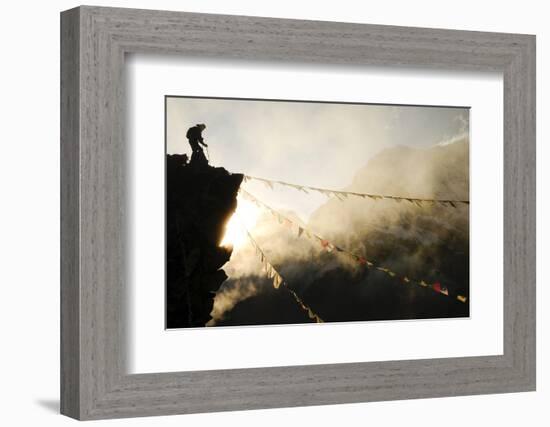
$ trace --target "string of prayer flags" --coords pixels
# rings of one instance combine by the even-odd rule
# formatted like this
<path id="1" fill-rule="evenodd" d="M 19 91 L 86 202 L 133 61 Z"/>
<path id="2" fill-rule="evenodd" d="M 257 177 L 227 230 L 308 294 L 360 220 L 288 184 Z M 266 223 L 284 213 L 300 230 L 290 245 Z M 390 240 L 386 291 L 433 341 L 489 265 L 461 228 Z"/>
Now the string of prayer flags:
<path id="1" fill-rule="evenodd" d="M 274 189 L 274 184 L 293 188 L 308 194 L 310 193 L 306 190 L 316 191 L 328 197 L 335 197 L 340 200 L 345 200 L 349 195 L 364 198 L 368 198 L 375 201 L 384 199 L 397 201 L 398 202 L 405 200 L 419 207 L 423 207 L 425 205 L 431 206 L 436 203 L 446 206 L 456 208 L 458 203 L 459 204 L 469 205 L 469 200 L 430 199 L 428 198 L 414 198 L 401 196 L 364 193 L 327 189 L 309 186 L 294 184 L 282 181 L 272 180 L 252 176 L 248 175 L 244 175 L 244 183 L 250 180 L 254 180 L 262 182 L 271 189 Z"/>
<path id="2" fill-rule="evenodd" d="M 395 277 L 396 275 L 396 273 L 387 268 L 383 267 L 376 267 L 376 269 L 383 272 L 387 274 L 391 277 Z"/>
<path id="3" fill-rule="evenodd" d="M 317 323 L 325 323 L 309 306 L 307 306 L 304 302 L 296 293 L 294 290 L 289 287 L 286 282 L 271 263 L 267 259 L 263 251 L 247 229 L 245 228 L 250 242 L 259 256 L 260 260 L 268 278 L 272 280 L 273 287 L 278 290 L 282 285 L 289 292 L 300 307 L 305 311 L 309 318 Z"/>
<path id="4" fill-rule="evenodd" d="M 353 257 L 360 265 L 367 266 L 370 268 L 374 266 L 374 264 L 365 258 L 361 256 L 359 256 L 353 255 Z M 343 250 L 341 251 L 345 252 L 347 251 Z"/>
<path id="5" fill-rule="evenodd" d="M 400 279 L 404 283 L 412 283 L 425 288 L 429 288 L 442 295 L 449 296 L 449 291 L 438 282 L 431 285 L 423 280 L 418 281 L 411 279 L 406 276 L 401 277 L 397 273 L 386 267 L 377 265 L 364 257 L 335 245 L 328 240 L 310 231 L 306 228 L 297 224 L 267 205 L 245 190 L 239 189 L 241 195 L 248 200 L 272 213 L 276 218 L 282 218 L 293 226 L 298 227 L 298 238 L 305 234 L 308 238 L 313 239 L 318 242 L 324 251 L 329 252 L 337 251 L 347 255 L 356 261 L 362 266 L 382 272 L 391 277 Z M 459 302 L 466 303 L 468 299 L 464 296 L 458 294 L 456 298 Z"/>
<path id="6" fill-rule="evenodd" d="M 298 304 L 307 314 L 309 318 L 317 323 L 324 323 L 323 319 L 322 319 L 309 307 L 304 303 L 296 293 L 296 292 L 289 288 L 287 288 Z"/>

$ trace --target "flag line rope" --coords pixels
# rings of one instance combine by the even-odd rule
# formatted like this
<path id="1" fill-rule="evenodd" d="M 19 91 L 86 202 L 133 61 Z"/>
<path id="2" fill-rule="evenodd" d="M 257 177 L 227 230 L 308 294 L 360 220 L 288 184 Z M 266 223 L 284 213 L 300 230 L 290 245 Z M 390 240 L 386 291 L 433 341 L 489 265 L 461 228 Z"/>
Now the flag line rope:
<path id="1" fill-rule="evenodd" d="M 322 188 L 303 185 L 294 184 L 283 181 L 271 180 L 243 174 L 243 181 L 246 182 L 250 180 L 254 180 L 262 182 L 270 188 L 273 189 L 273 184 L 276 184 L 293 188 L 304 193 L 309 194 L 307 190 L 316 191 L 328 197 L 333 195 L 341 201 L 349 196 L 364 198 L 369 198 L 373 200 L 377 200 L 384 199 L 399 201 L 405 200 L 416 205 L 421 207 L 425 204 L 432 204 L 436 203 L 457 208 L 456 207 L 457 204 L 462 204 L 469 205 L 469 200 L 434 199 L 398 196 L 392 195 L 384 195 L 336 190 Z"/>

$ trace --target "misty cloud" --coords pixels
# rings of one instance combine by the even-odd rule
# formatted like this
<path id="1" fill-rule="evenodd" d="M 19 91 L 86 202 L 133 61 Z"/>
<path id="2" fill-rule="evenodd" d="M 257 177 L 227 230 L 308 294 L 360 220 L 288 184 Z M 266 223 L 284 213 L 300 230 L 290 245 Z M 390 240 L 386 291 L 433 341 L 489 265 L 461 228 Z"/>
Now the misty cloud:
<path id="1" fill-rule="evenodd" d="M 253 275 L 245 280 L 231 280 L 230 282 L 224 283 L 215 296 L 213 310 L 211 314 L 212 318 L 207 324 L 206 326 L 214 326 L 216 322 L 222 319 L 225 313 L 230 311 L 237 303 L 255 295 L 258 293 L 258 289 L 257 285 L 258 281 Z"/>

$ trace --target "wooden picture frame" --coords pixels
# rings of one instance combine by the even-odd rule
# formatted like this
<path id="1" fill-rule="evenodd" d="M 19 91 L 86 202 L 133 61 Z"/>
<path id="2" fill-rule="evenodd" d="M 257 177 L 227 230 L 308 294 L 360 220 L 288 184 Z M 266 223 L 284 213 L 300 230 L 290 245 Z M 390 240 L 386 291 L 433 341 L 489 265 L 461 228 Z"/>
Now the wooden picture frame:
<path id="1" fill-rule="evenodd" d="M 529 35 L 493 33 L 234 16 L 81 6 L 61 13 L 61 413 L 81 420 L 221 411 L 525 391 L 535 390 L 535 36 Z M 125 368 L 126 330 L 124 308 L 126 261 L 125 191 L 124 62 L 126 53 L 163 53 L 193 56 L 357 65 L 409 66 L 456 70 L 486 70 L 502 72 L 504 81 L 504 331 L 502 355 L 434 359 L 127 375 Z"/>

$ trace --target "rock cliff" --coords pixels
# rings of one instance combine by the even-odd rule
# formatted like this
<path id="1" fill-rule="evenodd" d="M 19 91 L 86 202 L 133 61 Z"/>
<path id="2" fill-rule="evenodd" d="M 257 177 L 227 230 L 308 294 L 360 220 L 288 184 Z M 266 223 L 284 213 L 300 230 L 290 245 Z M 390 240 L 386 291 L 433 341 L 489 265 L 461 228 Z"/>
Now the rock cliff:
<path id="1" fill-rule="evenodd" d="M 203 326 L 209 321 L 213 305 L 214 294 L 227 277 L 222 267 L 230 258 L 232 249 L 219 246 L 224 234 L 226 223 L 237 207 L 236 196 L 243 178 L 242 174 L 231 174 L 223 168 L 218 168 L 203 164 L 187 163 L 187 155 L 166 155 L 166 328 L 198 327 Z"/>

